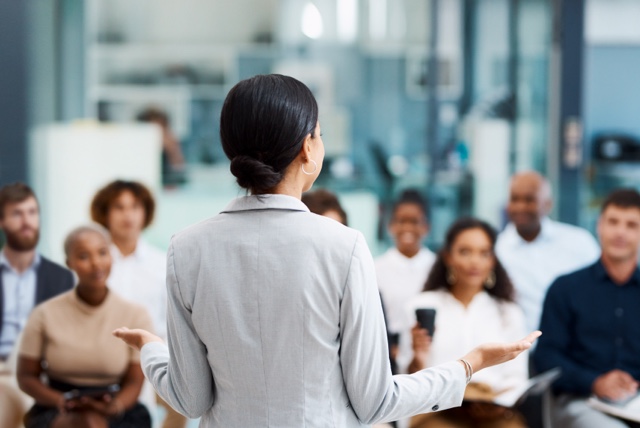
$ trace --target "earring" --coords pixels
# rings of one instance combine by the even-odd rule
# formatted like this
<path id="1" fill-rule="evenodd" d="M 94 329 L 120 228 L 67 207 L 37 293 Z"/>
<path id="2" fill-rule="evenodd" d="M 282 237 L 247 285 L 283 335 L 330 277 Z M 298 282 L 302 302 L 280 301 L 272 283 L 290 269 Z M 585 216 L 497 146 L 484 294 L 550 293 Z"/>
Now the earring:
<path id="1" fill-rule="evenodd" d="M 305 171 L 304 166 L 304 164 L 301 164 L 301 169 L 303 173 L 307 175 L 311 175 L 315 173 L 316 172 L 318 168 L 317 164 L 313 159 L 309 159 L 309 162 L 313 163 L 314 167 L 314 170 L 310 172 Z"/>
<path id="2" fill-rule="evenodd" d="M 454 274 L 451 270 L 447 270 L 446 277 L 446 281 L 449 285 L 453 285 L 456 283 L 457 279 Z"/>
<path id="3" fill-rule="evenodd" d="M 485 282 L 485 288 L 490 289 L 491 289 L 495 286 L 496 282 L 496 276 L 494 271 L 491 271 L 488 277 Z"/>

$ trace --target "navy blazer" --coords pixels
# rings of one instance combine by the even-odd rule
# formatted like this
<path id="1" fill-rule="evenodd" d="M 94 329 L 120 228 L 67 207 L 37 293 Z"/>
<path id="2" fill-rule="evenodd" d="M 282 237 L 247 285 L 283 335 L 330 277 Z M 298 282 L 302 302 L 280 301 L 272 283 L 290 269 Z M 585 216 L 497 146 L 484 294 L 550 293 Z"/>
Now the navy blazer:
<path id="1" fill-rule="evenodd" d="M 37 269 L 35 304 L 36 305 L 66 291 L 70 290 L 74 285 L 74 279 L 71 271 L 41 256 L 39 265 Z M 4 315 L 4 295 L 2 277 L 0 273 L 0 337 L 2 336 L 2 332 Z"/>

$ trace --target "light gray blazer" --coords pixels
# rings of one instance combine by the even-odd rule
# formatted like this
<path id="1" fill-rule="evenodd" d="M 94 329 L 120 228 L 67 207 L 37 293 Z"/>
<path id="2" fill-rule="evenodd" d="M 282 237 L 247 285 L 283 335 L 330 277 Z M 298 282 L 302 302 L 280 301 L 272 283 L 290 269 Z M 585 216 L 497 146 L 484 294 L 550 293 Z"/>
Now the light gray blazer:
<path id="1" fill-rule="evenodd" d="M 460 405 L 466 384 L 463 364 L 452 362 L 411 375 L 391 376 L 385 327 L 372 258 L 362 234 L 331 219 L 312 214 L 300 200 L 285 195 L 270 195 L 264 197 L 248 196 L 235 199 L 218 215 L 174 235 L 168 254 L 168 346 L 154 342 L 143 347 L 141 361 L 144 372 L 162 398 L 180 413 L 193 418 L 202 416 L 201 427 L 359 427 L 378 422 L 397 420 L 411 415 Z"/>

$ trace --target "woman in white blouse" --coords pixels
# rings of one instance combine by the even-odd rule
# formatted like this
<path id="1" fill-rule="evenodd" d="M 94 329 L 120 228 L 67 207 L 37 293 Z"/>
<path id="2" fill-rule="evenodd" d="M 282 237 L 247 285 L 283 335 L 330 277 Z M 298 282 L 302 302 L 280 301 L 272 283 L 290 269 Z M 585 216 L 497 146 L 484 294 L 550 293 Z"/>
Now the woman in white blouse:
<path id="1" fill-rule="evenodd" d="M 392 207 L 389 221 L 388 230 L 395 245 L 375 260 L 376 273 L 378 285 L 385 308 L 387 319 L 387 327 L 390 334 L 390 339 L 399 335 L 405 339 L 413 325 L 412 319 L 407 319 L 405 312 L 407 302 L 421 292 L 436 257 L 434 253 L 422 245 L 429 232 L 428 211 L 427 203 L 417 190 L 408 189 L 401 194 Z M 398 341 L 390 340 L 392 346 L 391 355 L 398 373 L 406 373 L 407 367 L 411 359 L 411 350 L 408 340 L 401 340 L 402 347 L 398 348 Z"/>
<path id="2" fill-rule="evenodd" d="M 524 317 L 520 309 L 514 302 L 514 288 L 504 269 L 494 254 L 496 231 L 485 222 L 471 218 L 457 220 L 449 229 L 444 247 L 440 252 L 425 285 L 425 291 L 410 302 L 409 309 L 413 314 L 417 308 L 433 308 L 437 311 L 433 337 L 424 329 L 415 326 L 412 332 L 414 354 L 409 370 L 413 372 L 448 361 L 463 350 L 485 342 L 497 342 L 510 341 L 524 334 Z M 473 402 L 472 398 L 489 398 L 494 394 L 525 382 L 528 376 L 526 352 L 514 360 L 499 366 L 495 366 L 475 375 L 465 394 L 465 403 L 462 407 L 412 419 L 412 427 L 490 427 L 513 428 L 526 426 L 520 414 L 513 410 L 492 405 Z"/>

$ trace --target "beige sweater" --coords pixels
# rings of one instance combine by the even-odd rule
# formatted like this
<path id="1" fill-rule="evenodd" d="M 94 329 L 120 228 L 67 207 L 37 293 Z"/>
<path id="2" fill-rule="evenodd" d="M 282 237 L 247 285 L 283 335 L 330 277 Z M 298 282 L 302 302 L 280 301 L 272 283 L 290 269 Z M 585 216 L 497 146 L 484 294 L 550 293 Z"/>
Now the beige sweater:
<path id="1" fill-rule="evenodd" d="M 139 353 L 112 335 L 112 331 L 118 327 L 141 328 L 153 332 L 152 322 L 148 313 L 142 306 L 128 301 L 110 290 L 103 304 L 96 307 L 87 304 L 79 299 L 74 289 L 45 302 L 35 308 L 31 314 L 23 332 L 19 355 L 43 361 L 46 373 L 53 379 L 77 385 L 105 385 L 120 382 L 130 364 L 139 362 Z"/>

